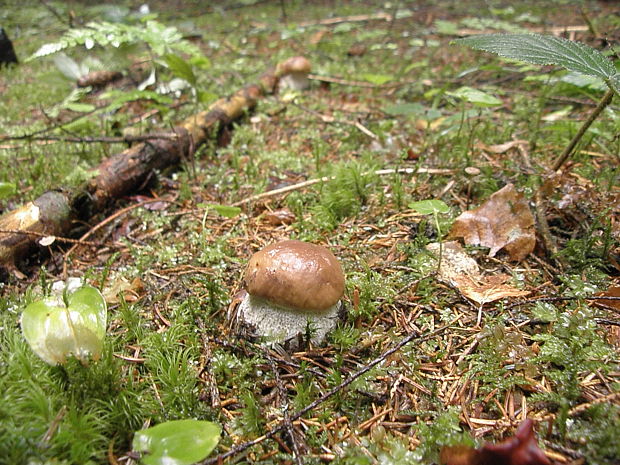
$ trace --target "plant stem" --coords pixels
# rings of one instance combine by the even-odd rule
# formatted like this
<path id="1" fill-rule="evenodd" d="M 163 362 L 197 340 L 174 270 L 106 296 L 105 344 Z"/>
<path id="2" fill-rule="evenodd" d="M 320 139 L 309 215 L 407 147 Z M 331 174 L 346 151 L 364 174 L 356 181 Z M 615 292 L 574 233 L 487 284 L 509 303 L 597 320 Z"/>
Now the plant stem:
<path id="1" fill-rule="evenodd" d="M 597 106 L 588 118 L 583 124 L 565 149 L 553 165 L 552 170 L 555 171 L 559 170 L 560 168 L 568 158 L 577 144 L 590 126 L 605 108 L 611 103 L 614 93 L 613 89 L 609 88 Z"/>
<path id="2" fill-rule="evenodd" d="M 439 245 L 439 255 L 437 269 L 437 273 L 440 274 L 442 261 L 443 250 L 443 246 L 442 235 L 438 218 L 438 213 L 435 211 L 433 214 L 435 220 L 435 224 L 437 229 Z"/>

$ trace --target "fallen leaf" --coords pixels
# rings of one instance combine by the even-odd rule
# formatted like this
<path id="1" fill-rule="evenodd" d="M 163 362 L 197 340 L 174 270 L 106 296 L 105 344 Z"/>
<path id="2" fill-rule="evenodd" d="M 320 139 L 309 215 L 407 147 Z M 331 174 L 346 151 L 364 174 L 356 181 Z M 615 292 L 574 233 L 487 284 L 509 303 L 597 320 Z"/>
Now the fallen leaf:
<path id="1" fill-rule="evenodd" d="M 489 256 L 494 257 L 502 248 L 507 252 L 511 260 L 518 261 L 522 260 L 534 250 L 535 244 L 534 218 L 523 195 L 517 192 L 512 184 L 508 185 L 491 195 L 489 199 L 476 209 L 464 212 L 456 219 L 449 234 L 449 238 L 463 238 L 466 244 L 479 245 L 490 248 Z"/>
<path id="2" fill-rule="evenodd" d="M 485 444 L 482 448 L 474 449 L 462 445 L 445 447 L 441 449 L 440 461 L 444 465 L 551 465 L 551 462 L 538 446 L 532 420 L 527 419 L 521 423 L 514 436 L 495 444 Z"/>
<path id="3" fill-rule="evenodd" d="M 604 299 L 598 299 L 593 301 L 594 305 L 600 308 L 611 310 L 617 313 L 620 313 L 620 300 Z M 620 286 L 611 286 L 606 291 L 595 294 L 595 296 L 606 297 L 616 297 L 620 298 Z"/>
<path id="4" fill-rule="evenodd" d="M 276 210 L 269 212 L 264 215 L 264 219 L 271 225 L 275 226 L 292 224 L 296 218 L 294 214 L 287 208 Z"/>
<path id="5" fill-rule="evenodd" d="M 524 140 L 514 140 L 501 144 L 492 145 L 488 145 L 481 143 L 477 144 L 477 148 L 478 147 L 485 151 L 497 154 L 505 153 L 512 148 L 521 145 L 527 144 L 528 142 Z"/>
<path id="6" fill-rule="evenodd" d="M 439 279 L 458 289 L 462 295 L 480 305 L 509 297 L 516 297 L 528 295 L 529 291 L 522 290 L 505 283 L 511 278 L 507 274 L 498 274 L 487 276 L 483 276 L 476 261 L 467 254 L 457 241 L 451 241 L 443 244 L 443 248 L 439 273 Z M 427 249 L 437 256 L 439 255 L 439 243 L 428 244 Z"/>
<path id="7" fill-rule="evenodd" d="M 125 278 L 121 276 L 117 276 L 103 291 L 103 297 L 108 304 L 118 304 L 121 300 L 121 296 L 124 301 L 129 302 L 135 302 L 139 299 L 145 288 L 144 282 L 139 277 L 135 278 L 130 282 Z"/>

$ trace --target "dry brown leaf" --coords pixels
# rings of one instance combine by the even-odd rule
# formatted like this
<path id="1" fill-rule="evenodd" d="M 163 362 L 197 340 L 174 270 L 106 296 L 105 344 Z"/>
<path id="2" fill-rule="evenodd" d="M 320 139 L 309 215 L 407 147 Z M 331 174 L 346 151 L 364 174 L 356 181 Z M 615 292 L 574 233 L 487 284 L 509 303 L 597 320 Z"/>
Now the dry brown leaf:
<path id="1" fill-rule="evenodd" d="M 286 208 L 277 210 L 271 211 L 265 214 L 264 218 L 270 225 L 275 226 L 292 224 L 296 218 L 295 214 Z"/>
<path id="2" fill-rule="evenodd" d="M 105 288 L 102 294 L 105 300 L 109 304 L 120 304 L 121 298 L 127 302 L 135 302 L 139 299 L 145 288 L 143 281 L 139 278 L 134 278 L 130 283 L 125 277 L 120 276 L 111 281 L 109 286 Z"/>
<path id="3" fill-rule="evenodd" d="M 531 292 L 518 289 L 506 283 L 510 276 L 503 274 L 488 276 L 483 277 L 479 280 L 475 280 L 468 276 L 462 276 L 457 279 L 457 287 L 462 294 L 469 299 L 481 305 L 505 298 L 510 297 L 518 297 L 527 295 Z"/>
<path id="4" fill-rule="evenodd" d="M 500 144 L 492 145 L 488 145 L 481 143 L 475 145 L 485 151 L 497 154 L 505 153 L 512 148 L 521 145 L 527 144 L 528 142 L 524 140 L 515 140 Z"/>
<path id="5" fill-rule="evenodd" d="M 489 256 L 494 257 L 498 251 L 503 249 L 507 252 L 511 260 L 518 261 L 522 260 L 534 250 L 535 242 L 534 219 L 525 198 L 521 193 L 517 192 L 512 184 L 508 185 L 491 195 L 489 199 L 476 209 L 464 212 L 456 219 L 449 234 L 449 238 L 463 238 L 466 244 L 490 247 Z"/>
<path id="6" fill-rule="evenodd" d="M 508 297 L 515 297 L 528 295 L 529 291 L 520 290 L 506 283 L 511 277 L 505 274 L 500 274 L 489 276 L 483 276 L 476 261 L 467 254 L 458 242 L 451 241 L 443 244 L 443 250 L 439 275 L 440 279 L 458 289 L 463 296 L 481 305 Z M 438 256 L 439 252 L 439 243 L 428 244 L 427 249 Z"/>
<path id="7" fill-rule="evenodd" d="M 598 307 L 610 310 L 620 314 L 620 300 L 602 299 L 594 300 L 592 303 Z M 620 286 L 611 286 L 606 291 L 595 294 L 596 296 L 607 297 L 620 297 Z"/>
<path id="8" fill-rule="evenodd" d="M 539 448 L 531 419 L 527 419 L 521 423 L 514 436 L 495 444 L 486 444 L 477 450 L 463 445 L 443 447 L 440 454 L 440 463 L 444 465 L 551 465 L 551 461 L 540 448 Z"/>

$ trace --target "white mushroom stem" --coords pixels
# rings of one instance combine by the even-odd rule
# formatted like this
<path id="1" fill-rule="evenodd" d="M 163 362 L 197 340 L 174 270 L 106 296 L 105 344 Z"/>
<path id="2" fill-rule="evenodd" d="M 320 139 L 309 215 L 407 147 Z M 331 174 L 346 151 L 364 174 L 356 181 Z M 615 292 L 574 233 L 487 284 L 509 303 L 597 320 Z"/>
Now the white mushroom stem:
<path id="1" fill-rule="evenodd" d="M 340 318 L 340 311 L 341 305 L 340 301 L 326 310 L 316 311 L 308 310 L 304 311 L 275 306 L 263 299 L 246 294 L 237 309 L 237 323 L 254 335 L 264 337 L 266 343 L 280 343 L 292 348 L 297 348 L 300 339 L 305 342 L 308 329 L 310 334 L 310 342 L 317 345 L 323 342 L 328 332 L 335 328 Z"/>
<path id="2" fill-rule="evenodd" d="M 298 72 L 294 72 L 292 73 L 286 74 L 281 77 L 279 83 L 279 87 L 282 89 L 290 89 L 299 91 L 304 90 L 308 88 L 310 83 L 308 76 L 308 73 Z"/>

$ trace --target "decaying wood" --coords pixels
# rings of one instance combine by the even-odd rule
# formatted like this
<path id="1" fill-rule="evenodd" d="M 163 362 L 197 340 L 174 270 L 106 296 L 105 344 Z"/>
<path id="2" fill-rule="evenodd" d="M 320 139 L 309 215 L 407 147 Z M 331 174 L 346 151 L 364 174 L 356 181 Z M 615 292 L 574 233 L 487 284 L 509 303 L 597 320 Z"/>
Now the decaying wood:
<path id="1" fill-rule="evenodd" d="M 161 134 L 161 138 L 154 138 L 138 144 L 104 160 L 92 172 L 96 175 L 75 191 L 70 193 L 48 192 L 31 202 L 0 217 L 0 266 L 9 269 L 44 235 L 55 236 L 67 232 L 76 219 L 85 220 L 109 205 L 111 201 L 138 190 L 146 184 L 156 171 L 177 165 L 181 160 L 191 158 L 198 147 L 224 127 L 240 117 L 248 110 L 254 107 L 258 98 L 273 91 L 278 81 L 272 72 L 267 72 L 260 79 L 259 84 L 250 86 L 238 91 L 230 97 L 220 99 L 212 104 L 207 110 L 191 116 L 167 133 Z"/>
<path id="2" fill-rule="evenodd" d="M 35 241 L 41 239 L 41 234 L 50 235 L 59 235 L 64 233 L 70 223 L 71 211 L 68 198 L 65 194 L 58 192 L 47 192 L 36 199 L 0 218 L 0 231 L 20 231 L 16 233 L 0 233 L 0 264 L 10 266 L 25 253 Z"/>

